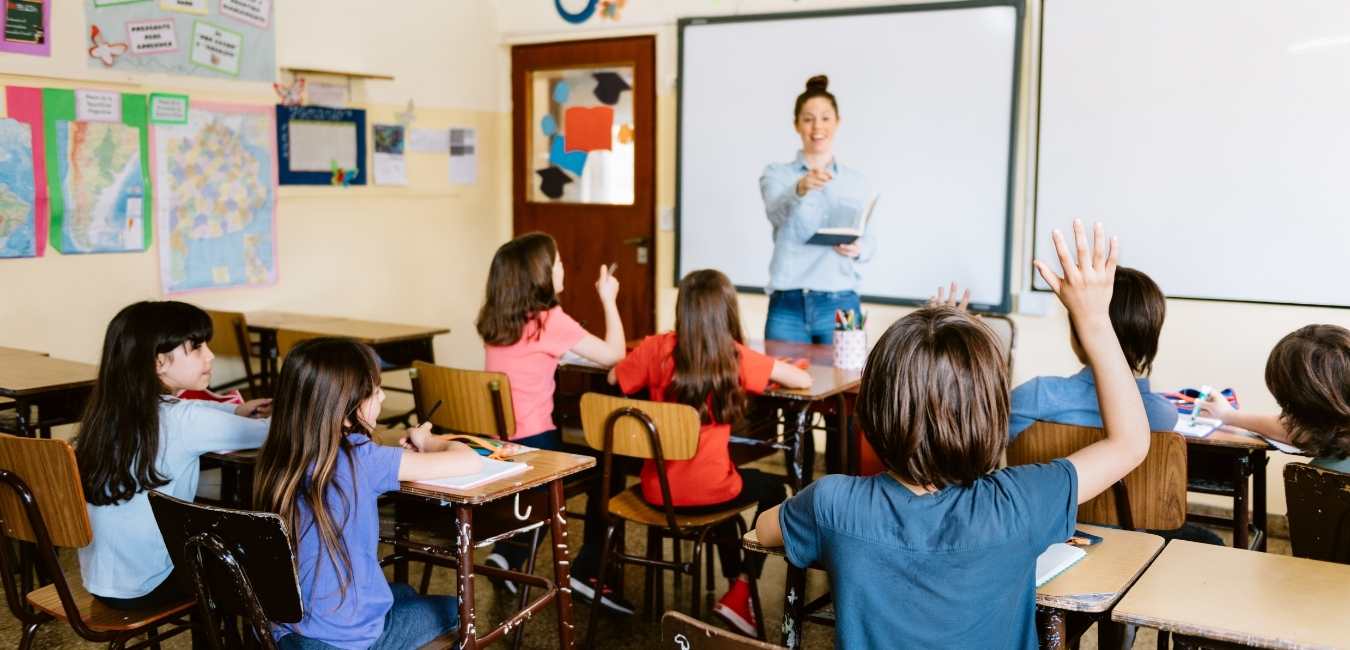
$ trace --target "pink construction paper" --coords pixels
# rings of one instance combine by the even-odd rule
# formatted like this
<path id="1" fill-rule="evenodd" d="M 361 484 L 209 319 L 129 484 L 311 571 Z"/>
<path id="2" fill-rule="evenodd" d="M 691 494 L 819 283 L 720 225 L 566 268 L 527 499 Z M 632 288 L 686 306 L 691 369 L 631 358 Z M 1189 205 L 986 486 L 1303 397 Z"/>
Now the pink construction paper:
<path id="1" fill-rule="evenodd" d="M 34 165 L 35 221 L 35 248 L 37 257 L 41 257 L 45 254 L 49 224 L 49 192 L 46 175 L 44 126 L 41 89 L 25 87 L 7 86 L 6 91 L 7 117 L 28 124 L 32 137 L 32 157 Z"/>
<path id="2" fill-rule="evenodd" d="M 0 0 L 0 52 L 7 52 L 40 56 L 50 56 L 50 47 L 52 36 L 50 25 L 53 0 L 44 0 L 43 5 L 43 22 L 44 42 L 40 44 L 18 43 L 11 43 L 3 40 L 3 30 L 8 10 L 8 2 Z"/>

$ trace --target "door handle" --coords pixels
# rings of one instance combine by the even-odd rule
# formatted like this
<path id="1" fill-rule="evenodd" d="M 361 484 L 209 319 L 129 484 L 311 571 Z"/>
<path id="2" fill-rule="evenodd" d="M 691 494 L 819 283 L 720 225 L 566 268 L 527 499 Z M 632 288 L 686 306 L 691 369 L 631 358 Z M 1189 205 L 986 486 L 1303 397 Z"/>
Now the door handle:
<path id="1" fill-rule="evenodd" d="M 648 246 L 649 238 L 642 236 L 625 239 L 623 240 L 623 244 L 631 246 Z"/>

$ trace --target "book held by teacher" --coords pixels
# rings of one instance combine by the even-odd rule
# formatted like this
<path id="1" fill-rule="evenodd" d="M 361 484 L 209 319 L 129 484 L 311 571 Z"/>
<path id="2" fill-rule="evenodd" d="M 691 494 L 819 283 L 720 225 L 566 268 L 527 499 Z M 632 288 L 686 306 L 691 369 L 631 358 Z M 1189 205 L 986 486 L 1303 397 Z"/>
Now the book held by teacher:
<path id="1" fill-rule="evenodd" d="M 880 195 L 873 195 L 864 209 L 857 214 L 852 225 L 845 227 L 828 227 L 818 229 L 806 243 L 813 245 L 832 246 L 844 244 L 852 244 L 864 235 L 867 226 L 873 214 Z"/>

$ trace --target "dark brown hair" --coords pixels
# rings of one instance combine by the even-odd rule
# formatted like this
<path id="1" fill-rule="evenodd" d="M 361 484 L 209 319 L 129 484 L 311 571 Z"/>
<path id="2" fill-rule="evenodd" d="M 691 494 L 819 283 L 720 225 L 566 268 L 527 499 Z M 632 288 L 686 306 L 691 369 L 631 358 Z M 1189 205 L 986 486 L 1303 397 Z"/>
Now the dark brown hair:
<path id="1" fill-rule="evenodd" d="M 1132 268 L 1118 266 L 1115 274 L 1112 297 L 1109 306 L 1109 318 L 1127 362 L 1132 371 L 1140 375 L 1149 375 L 1158 349 L 1158 343 L 1166 312 L 1166 299 L 1158 286 L 1147 274 Z M 1074 330 L 1073 335 L 1081 351 L 1081 345 Z"/>
<path id="2" fill-rule="evenodd" d="M 727 277 L 719 271 L 707 269 L 690 272 L 680 282 L 676 310 L 676 344 L 673 356 L 675 364 L 674 376 L 666 398 L 697 408 L 704 423 L 732 423 L 745 413 L 747 399 L 740 382 L 739 357 L 735 344 L 743 342 L 736 290 Z"/>
<path id="3" fill-rule="evenodd" d="M 500 246 L 493 257 L 487 281 L 484 301 L 476 321 L 477 332 L 486 344 L 497 346 L 513 345 L 520 340 L 528 322 L 542 318 L 544 313 L 559 304 L 553 283 L 552 267 L 557 257 L 557 245 L 552 237 L 542 232 L 532 232 L 518 237 Z"/>
<path id="4" fill-rule="evenodd" d="M 254 508 L 278 514 L 286 522 L 292 538 L 298 540 L 306 531 L 301 529 L 299 504 L 303 501 L 312 515 L 309 523 L 316 531 L 322 549 L 339 576 L 339 588 L 343 599 L 352 578 L 351 558 L 342 539 L 347 521 L 335 521 L 325 498 L 330 490 L 337 490 L 347 513 L 353 512 L 355 495 L 344 493 L 334 479 L 338 461 L 349 463 L 356 484 L 355 468 L 348 433 L 370 434 L 374 423 L 364 422 L 359 415 L 360 406 L 380 387 L 379 367 L 372 349 L 361 343 L 343 339 L 321 338 L 304 341 L 288 353 L 277 380 L 269 433 L 257 457 L 254 485 Z"/>
<path id="5" fill-rule="evenodd" d="M 856 409 L 863 432 L 886 467 L 902 480 L 913 485 L 941 488 L 951 485 L 968 485 L 996 468 L 1006 445 L 1010 407 L 1006 369 L 998 340 L 990 328 L 962 310 L 941 306 L 922 308 L 890 326 L 869 355 L 862 377 Z"/>
<path id="6" fill-rule="evenodd" d="M 1344 458 L 1350 456 L 1350 330 L 1334 325 L 1319 324 L 1306 326 L 1284 336 L 1270 353 L 1265 372 L 1266 384 L 1282 410 L 1281 421 L 1291 435 L 1291 442 L 1313 456 Z"/>
<path id="7" fill-rule="evenodd" d="M 839 110 L 835 96 L 827 90 L 829 81 L 827 75 L 816 75 L 809 78 L 806 82 L 804 91 L 796 97 L 793 121 L 796 122 L 806 102 L 813 98 L 824 97 L 828 100 L 838 116 Z"/>
<path id="8" fill-rule="evenodd" d="M 190 304 L 174 301 L 145 301 L 131 304 L 117 313 L 107 326 L 96 383 L 86 406 L 75 444 L 75 451 L 86 502 L 97 506 L 118 504 L 131 498 L 141 491 L 158 488 L 170 482 L 155 465 L 159 456 L 160 434 L 159 408 L 168 390 L 158 378 L 157 355 L 170 353 L 186 343 L 195 350 L 212 338 L 213 329 L 210 317 L 202 310 Z"/>

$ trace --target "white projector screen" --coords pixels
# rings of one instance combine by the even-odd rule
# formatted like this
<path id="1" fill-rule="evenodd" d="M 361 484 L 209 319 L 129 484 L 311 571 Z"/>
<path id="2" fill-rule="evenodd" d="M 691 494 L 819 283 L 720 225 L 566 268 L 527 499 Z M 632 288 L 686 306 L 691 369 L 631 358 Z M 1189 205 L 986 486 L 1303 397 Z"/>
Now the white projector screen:
<path id="1" fill-rule="evenodd" d="M 677 275 L 708 267 L 723 270 L 742 290 L 763 290 L 774 243 L 757 182 L 767 163 L 792 161 L 801 145 L 793 126 L 792 107 L 808 76 L 825 73 L 838 100 L 841 120 L 834 148 L 838 162 L 861 171 L 881 197 L 868 229 L 875 228 L 879 242 L 878 255 L 863 267 L 862 295 L 870 302 L 913 303 L 926 300 L 938 286 L 954 280 L 971 288 L 976 307 L 1003 312 L 1008 310 L 1010 183 L 1021 4 L 1009 2 L 944 3 L 937 8 L 915 5 L 809 13 L 682 20 L 680 24 Z"/>
<path id="2" fill-rule="evenodd" d="M 1344 1 L 1308 0 L 1046 0 L 1044 7 L 1035 234 L 1035 257 L 1053 261 L 1050 229 L 1067 228 L 1073 217 L 1102 221 L 1121 239 L 1122 263 L 1150 274 L 1170 297 L 1350 307 L 1350 76 L 1350 11 Z"/>

